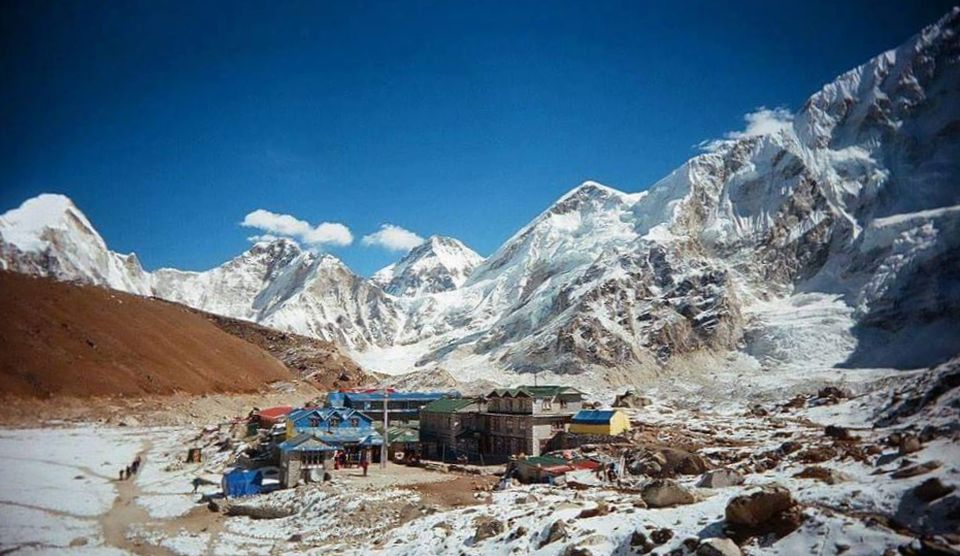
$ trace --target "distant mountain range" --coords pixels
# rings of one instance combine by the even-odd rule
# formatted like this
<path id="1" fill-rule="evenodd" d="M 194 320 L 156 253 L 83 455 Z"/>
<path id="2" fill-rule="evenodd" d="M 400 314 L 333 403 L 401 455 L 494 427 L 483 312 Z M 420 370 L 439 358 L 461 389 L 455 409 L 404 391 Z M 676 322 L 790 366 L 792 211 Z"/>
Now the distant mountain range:
<path id="1" fill-rule="evenodd" d="M 370 279 L 361 278 L 333 256 L 305 251 L 287 239 L 260 244 L 208 272 L 144 271 L 135 256 L 112 253 L 83 213 L 67 197 L 43 194 L 0 216 L 0 267 L 159 297 L 211 312 L 334 341 L 369 369 L 393 373 L 442 367 L 459 380 L 517 381 L 518 373 L 541 372 L 572 382 L 633 382 L 670 371 L 725 366 L 748 370 L 853 367 L 923 367 L 960 353 L 960 12 L 956 9 L 903 44 L 842 75 L 809 98 L 799 112 L 773 131 L 720 140 L 642 193 L 626 193 L 589 181 L 560 198 L 485 260 L 454 238 L 433 237 Z"/>

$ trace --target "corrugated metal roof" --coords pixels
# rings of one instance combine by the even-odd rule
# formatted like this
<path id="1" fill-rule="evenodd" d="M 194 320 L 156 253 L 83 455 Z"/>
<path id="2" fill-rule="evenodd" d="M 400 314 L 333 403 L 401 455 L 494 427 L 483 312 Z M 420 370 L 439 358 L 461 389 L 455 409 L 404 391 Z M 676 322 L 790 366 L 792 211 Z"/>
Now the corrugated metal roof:
<path id="1" fill-rule="evenodd" d="M 329 430 L 325 428 L 304 428 L 302 434 L 309 434 L 323 442 L 332 445 L 348 443 L 358 443 L 362 445 L 381 445 L 383 442 L 383 438 L 380 433 L 369 429 L 361 429 L 353 428 Z"/>
<path id="2" fill-rule="evenodd" d="M 459 392 L 395 392 L 389 394 L 388 400 L 411 401 L 430 401 L 446 397 L 459 396 Z M 384 397 L 383 392 L 361 393 L 351 393 L 344 393 L 345 399 L 354 402 L 383 401 Z"/>
<path id="3" fill-rule="evenodd" d="M 548 467 L 560 465 L 567 465 L 568 461 L 562 458 L 554 456 L 534 456 L 521 460 L 519 460 L 518 463 L 536 466 L 541 466 Z"/>
<path id="4" fill-rule="evenodd" d="M 444 398 L 431 402 L 421 409 L 422 411 L 436 413 L 452 413 L 458 411 L 475 403 L 475 400 L 470 398 Z"/>
<path id="5" fill-rule="evenodd" d="M 557 395 L 570 393 L 575 394 L 581 394 L 583 393 L 573 387 L 558 385 L 553 385 L 531 386 L 527 385 L 514 388 L 496 389 L 489 395 L 492 397 L 514 397 L 525 396 L 539 399 L 552 398 L 556 397 Z"/>
<path id="6" fill-rule="evenodd" d="M 419 430 L 403 427 L 390 427 L 388 434 L 388 441 L 391 443 L 410 443 L 419 442 L 420 435 L 419 434 Z"/>
<path id="7" fill-rule="evenodd" d="M 572 423 L 593 424 L 608 424 L 616 412 L 615 410 L 581 410 L 576 413 L 572 419 Z"/>
<path id="8" fill-rule="evenodd" d="M 315 435 L 309 432 L 307 433 L 302 433 L 282 443 L 278 446 L 281 451 L 334 451 L 336 448 L 325 443 Z"/>

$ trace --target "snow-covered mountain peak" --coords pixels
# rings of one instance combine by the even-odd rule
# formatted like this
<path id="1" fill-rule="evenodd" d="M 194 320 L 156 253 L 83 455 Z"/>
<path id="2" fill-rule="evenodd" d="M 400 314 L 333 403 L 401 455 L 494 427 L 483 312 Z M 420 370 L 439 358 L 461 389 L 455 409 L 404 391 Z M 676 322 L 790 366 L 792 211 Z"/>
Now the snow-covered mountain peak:
<path id="1" fill-rule="evenodd" d="M 0 268 L 53 277 L 62 280 L 77 280 L 103 284 L 113 288 L 140 294 L 149 293 L 144 273 L 135 254 L 122 255 L 112 252 L 87 218 L 68 197 L 58 194 L 41 194 L 0 216 Z"/>
<path id="2" fill-rule="evenodd" d="M 458 240 L 453 238 L 433 235 L 415 247 L 399 261 L 377 272 L 371 279 L 387 292 L 393 295 L 404 297 L 412 297 L 456 289 L 463 285 L 475 267 L 484 260 L 481 256 Z"/>
<path id="3" fill-rule="evenodd" d="M 92 241 L 103 244 L 103 240 L 84 215 L 69 198 L 63 195 L 45 193 L 27 200 L 18 207 L 0 216 L 0 232 L 5 242 L 13 244 L 23 251 L 40 251 L 47 247 L 51 231 L 74 231 L 86 236 Z"/>

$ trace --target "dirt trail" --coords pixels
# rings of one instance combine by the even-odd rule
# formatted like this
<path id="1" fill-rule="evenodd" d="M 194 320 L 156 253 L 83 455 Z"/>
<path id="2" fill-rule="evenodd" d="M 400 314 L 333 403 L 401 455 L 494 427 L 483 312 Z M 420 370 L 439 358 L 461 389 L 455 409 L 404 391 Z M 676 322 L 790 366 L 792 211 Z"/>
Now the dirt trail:
<path id="1" fill-rule="evenodd" d="M 136 503 L 136 499 L 140 492 L 136 478 L 115 482 L 118 492 L 112 506 L 108 512 L 100 516 L 98 520 L 103 530 L 104 538 L 107 545 L 138 554 L 167 556 L 174 553 L 161 547 L 145 545 L 139 542 L 130 541 L 127 537 L 127 532 L 130 526 L 149 523 L 151 519 L 147 511 Z M 145 446 L 138 454 L 141 460 L 145 461 L 153 443 L 147 440 Z"/>

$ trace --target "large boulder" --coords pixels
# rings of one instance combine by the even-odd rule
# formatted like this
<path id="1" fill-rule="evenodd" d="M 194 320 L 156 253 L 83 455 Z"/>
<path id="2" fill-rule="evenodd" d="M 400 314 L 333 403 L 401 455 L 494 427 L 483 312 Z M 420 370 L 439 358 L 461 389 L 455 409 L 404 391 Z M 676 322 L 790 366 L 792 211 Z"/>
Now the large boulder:
<path id="1" fill-rule="evenodd" d="M 768 485 L 749 493 L 735 497 L 729 501 L 725 511 L 727 526 L 724 533 L 741 544 L 751 537 L 772 537 L 776 539 L 782 538 L 798 528 L 804 519 L 800 506 L 796 503 L 787 489 L 778 485 Z"/>
<path id="2" fill-rule="evenodd" d="M 694 503 L 697 500 L 693 493 L 688 490 L 674 481 L 673 480 L 655 480 L 643 486 L 641 490 L 641 497 L 648 507 L 653 508 L 661 508 Z"/>
<path id="3" fill-rule="evenodd" d="M 951 493 L 955 490 L 955 486 L 943 484 L 939 478 L 934 477 L 926 480 L 914 488 L 913 492 L 916 497 L 925 502 L 930 502 L 943 497 Z"/>
<path id="4" fill-rule="evenodd" d="M 737 496 L 729 501 L 725 511 L 726 521 L 731 525 L 750 527 L 756 527 L 773 518 L 796 505 L 789 490 L 779 485 L 768 485 L 748 494 Z"/>
<path id="5" fill-rule="evenodd" d="M 744 480 L 744 476 L 735 470 L 727 468 L 720 469 L 709 471 L 702 476 L 697 486 L 704 488 L 724 488 L 743 484 Z"/>

